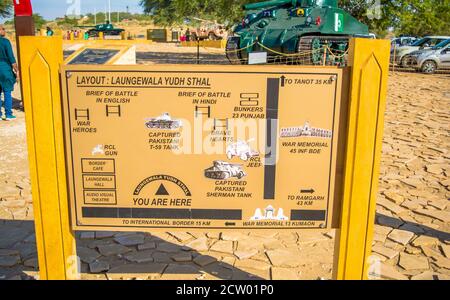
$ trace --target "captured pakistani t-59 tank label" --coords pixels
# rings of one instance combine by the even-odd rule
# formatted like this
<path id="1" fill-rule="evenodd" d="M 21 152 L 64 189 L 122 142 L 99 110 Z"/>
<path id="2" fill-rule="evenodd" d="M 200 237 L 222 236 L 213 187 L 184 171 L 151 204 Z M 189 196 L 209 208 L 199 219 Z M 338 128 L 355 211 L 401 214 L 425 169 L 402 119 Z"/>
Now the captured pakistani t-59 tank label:
<path id="1" fill-rule="evenodd" d="M 340 162 L 339 157 L 346 124 L 340 124 L 343 69 L 329 67 L 318 70 L 298 67 L 245 66 L 64 66 L 61 74 L 65 92 L 63 104 L 69 190 L 73 227 L 77 230 L 222 230 L 288 230 L 334 228 L 338 226 L 339 217 L 336 213 L 339 201 Z"/>

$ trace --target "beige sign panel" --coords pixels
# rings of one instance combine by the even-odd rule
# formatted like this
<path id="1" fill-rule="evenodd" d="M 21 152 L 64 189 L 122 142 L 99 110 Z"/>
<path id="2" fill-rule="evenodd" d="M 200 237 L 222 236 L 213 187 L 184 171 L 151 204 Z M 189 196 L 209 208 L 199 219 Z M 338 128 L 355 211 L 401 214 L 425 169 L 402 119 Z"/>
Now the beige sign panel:
<path id="1" fill-rule="evenodd" d="M 62 81 L 64 85 L 64 111 L 70 196 L 73 227 L 79 230 L 238 230 L 274 229 L 285 230 L 331 228 L 334 201 L 342 79 L 342 70 L 335 68 L 308 68 L 276 66 L 180 66 L 138 66 L 134 67 L 106 66 L 65 66 L 62 71 Z"/>

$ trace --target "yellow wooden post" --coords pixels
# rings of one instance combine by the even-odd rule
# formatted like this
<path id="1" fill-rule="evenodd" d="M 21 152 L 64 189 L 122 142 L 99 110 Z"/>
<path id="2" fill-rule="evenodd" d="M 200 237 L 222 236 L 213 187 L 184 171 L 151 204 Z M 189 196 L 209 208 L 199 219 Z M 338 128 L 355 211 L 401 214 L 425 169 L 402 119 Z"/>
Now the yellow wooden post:
<path id="1" fill-rule="evenodd" d="M 99 32 L 99 40 L 104 40 L 104 33 L 103 32 Z"/>
<path id="2" fill-rule="evenodd" d="M 74 39 L 74 32 L 71 31 L 69 37 L 70 41 L 73 41 Z"/>
<path id="3" fill-rule="evenodd" d="M 336 236 L 336 243 L 334 277 L 338 279 L 353 280 L 368 279 L 368 263 L 371 253 L 379 172 L 384 122 L 389 64 L 390 44 L 387 40 L 353 39 L 350 44 L 349 58 L 351 70 L 351 80 L 350 99 L 348 115 L 348 134 L 343 198 L 341 220 L 341 224 Z"/>
<path id="4" fill-rule="evenodd" d="M 78 275 L 78 263 L 76 257 L 76 247 L 74 235 L 70 228 L 64 148 L 60 84 L 59 83 L 59 69 L 63 61 L 62 37 L 27 37 L 20 37 L 20 48 L 23 96 L 26 114 L 26 122 L 30 169 L 35 220 L 36 239 L 40 272 L 40 279 L 60 280 L 65 279 L 76 279 Z"/>

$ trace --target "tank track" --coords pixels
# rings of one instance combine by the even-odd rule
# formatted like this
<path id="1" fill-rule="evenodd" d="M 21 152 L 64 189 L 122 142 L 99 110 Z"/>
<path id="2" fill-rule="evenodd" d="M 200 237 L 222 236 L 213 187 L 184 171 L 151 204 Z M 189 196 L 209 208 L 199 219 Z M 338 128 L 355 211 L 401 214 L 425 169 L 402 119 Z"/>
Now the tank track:
<path id="1" fill-rule="evenodd" d="M 348 47 L 350 36 L 305 36 L 300 38 L 297 49 L 297 53 L 303 53 L 308 52 L 314 50 L 313 44 L 316 39 L 320 42 L 320 48 L 326 44 L 346 43 L 346 51 Z M 313 57 L 315 54 L 313 53 L 309 55 L 302 56 L 298 58 L 297 64 L 312 65 L 323 65 L 323 52 L 316 54 L 318 56 L 320 56 L 320 63 Z M 339 63 L 340 66 L 347 65 L 348 61 L 347 57 L 343 57 L 345 58 Z M 336 65 L 336 62 L 331 61 L 327 55 L 327 60 L 325 65 Z"/>
<path id="2" fill-rule="evenodd" d="M 240 38 L 238 37 L 229 37 L 226 46 L 226 56 L 229 61 L 232 65 L 239 65 L 243 64 L 242 55 L 241 51 L 236 51 L 239 49 L 240 45 Z"/>
<path id="3" fill-rule="evenodd" d="M 327 44 L 346 44 L 345 50 L 347 50 L 350 37 L 348 36 L 304 36 L 299 39 L 297 49 L 297 53 L 305 53 L 310 52 L 314 49 L 313 45 L 315 40 L 318 40 L 320 44 L 319 48 Z M 297 57 L 268 57 L 268 63 L 290 64 L 301 65 L 323 65 L 323 52 L 318 53 L 311 53 L 311 55 L 304 55 Z M 240 45 L 240 37 L 230 37 L 227 42 L 226 51 L 226 56 L 232 65 L 239 65 L 244 64 L 243 53 L 245 51 L 236 51 Z M 327 53 L 327 60 L 325 65 L 334 65 L 345 66 L 348 62 L 347 57 L 345 57 L 338 62 L 329 59 L 329 53 Z"/>

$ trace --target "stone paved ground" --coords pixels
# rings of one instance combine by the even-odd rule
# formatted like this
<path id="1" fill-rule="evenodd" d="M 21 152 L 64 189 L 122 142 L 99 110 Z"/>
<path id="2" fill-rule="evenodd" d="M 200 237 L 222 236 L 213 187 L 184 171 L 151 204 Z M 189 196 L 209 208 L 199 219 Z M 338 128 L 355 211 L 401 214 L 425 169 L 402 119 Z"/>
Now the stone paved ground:
<path id="1" fill-rule="evenodd" d="M 443 75 L 430 76 L 397 73 L 390 76 L 388 104 L 377 210 L 373 255 L 374 265 L 371 278 L 396 279 L 450 279 L 450 207 L 448 207 L 450 176 L 450 137 L 449 133 L 450 77 Z M 331 278 L 333 257 L 334 231 L 319 233 L 302 233 L 265 235 L 232 233 L 217 234 L 213 233 L 202 234 L 176 233 L 155 234 L 95 232 L 77 233 L 78 254 L 81 259 L 82 278 L 89 279 L 304 279 Z M 17 110 L 18 120 L 14 122 L 0 122 L 0 279 L 30 279 L 38 277 L 31 196 L 25 139 L 24 113 Z"/>

